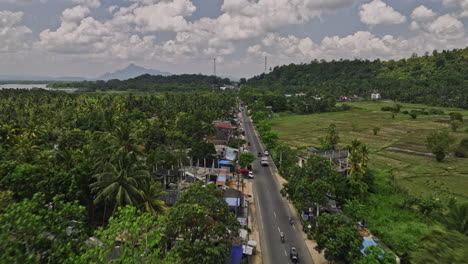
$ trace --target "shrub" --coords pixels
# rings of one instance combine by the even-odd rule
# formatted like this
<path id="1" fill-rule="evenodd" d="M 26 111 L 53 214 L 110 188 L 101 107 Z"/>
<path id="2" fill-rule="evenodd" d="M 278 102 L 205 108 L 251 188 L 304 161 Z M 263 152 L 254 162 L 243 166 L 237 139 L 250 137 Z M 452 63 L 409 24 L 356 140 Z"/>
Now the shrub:
<path id="1" fill-rule="evenodd" d="M 429 112 L 431 115 L 443 115 L 444 113 L 444 111 L 437 109 L 430 109 Z"/>
<path id="2" fill-rule="evenodd" d="M 381 111 L 390 111 L 396 113 L 400 112 L 400 110 L 402 106 L 399 104 L 392 106 L 386 106 L 381 108 Z"/>
<path id="3" fill-rule="evenodd" d="M 456 148 L 454 152 L 455 156 L 462 158 L 464 158 L 468 157 L 468 138 L 463 138 L 458 147 Z"/>
<path id="4" fill-rule="evenodd" d="M 458 112 L 451 112 L 449 115 L 451 120 L 459 120 L 457 121 L 463 122 L 463 114 Z"/>
<path id="5" fill-rule="evenodd" d="M 380 128 L 378 127 L 374 127 L 373 130 L 373 134 L 376 135 L 377 135 L 377 134 L 380 130 Z"/>
<path id="6" fill-rule="evenodd" d="M 405 110 L 406 111 L 401 112 L 404 114 L 408 114 L 409 112 Z"/>
<path id="7" fill-rule="evenodd" d="M 454 132 L 456 132 L 456 131 L 462 124 L 462 122 L 458 120 L 451 120 L 450 123 L 451 130 Z"/>
<path id="8" fill-rule="evenodd" d="M 444 131 L 442 132 L 436 132 L 432 133 L 428 136 L 426 140 L 427 144 L 426 145 L 429 150 L 436 156 L 437 161 L 442 161 L 445 157 L 451 144 L 453 143 L 454 139 L 452 136 L 450 136 L 448 132 Z"/>

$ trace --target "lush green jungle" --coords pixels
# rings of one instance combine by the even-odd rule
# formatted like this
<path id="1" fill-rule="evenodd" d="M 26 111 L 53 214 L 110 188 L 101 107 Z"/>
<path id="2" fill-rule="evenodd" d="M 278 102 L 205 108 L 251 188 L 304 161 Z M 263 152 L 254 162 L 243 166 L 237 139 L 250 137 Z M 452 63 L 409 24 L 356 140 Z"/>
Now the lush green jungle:
<path id="1" fill-rule="evenodd" d="M 150 75 L 146 74 L 130 79 L 121 81 L 116 79 L 105 81 L 100 80 L 96 81 L 66 82 L 58 82 L 50 83 L 47 87 L 54 88 L 78 88 L 84 91 L 107 91 L 111 90 L 122 91 L 146 91 L 150 92 L 181 91 L 191 92 L 194 91 L 212 91 L 214 88 L 224 84 L 231 84 L 230 80 L 226 78 L 221 78 L 214 76 L 210 76 L 198 74 L 188 74 L 164 76 L 158 75 Z"/>
<path id="2" fill-rule="evenodd" d="M 233 237 L 237 235 L 238 223 L 224 201 L 220 190 L 195 184 L 182 194 L 174 205 L 168 209 L 161 200 L 161 183 L 155 176 L 156 168 L 178 168 L 187 156 L 186 149 L 192 157 L 209 158 L 216 153 L 213 144 L 205 142 L 203 137 L 214 133 L 212 122 L 217 119 L 230 117 L 236 96 L 225 93 L 170 93 L 154 95 L 124 95 L 52 92 L 41 90 L 0 90 L 0 263 L 105 263 L 111 259 L 119 263 L 217 263 L 229 255 Z M 178 243 L 173 243 L 179 238 L 186 238 Z M 116 242 L 121 250 L 116 251 Z"/>
<path id="3" fill-rule="evenodd" d="M 357 59 L 353 60 L 313 61 L 306 64 L 293 64 L 276 67 L 269 73 L 259 75 L 247 80 L 241 78 L 241 84 L 246 84 L 255 87 L 275 91 L 280 94 L 298 93 L 302 92 L 307 94 L 324 96 L 330 94 L 335 96 L 346 95 L 355 95 L 370 98 L 371 92 L 375 89 L 385 98 L 411 103 L 423 103 L 433 105 L 468 108 L 468 47 L 463 49 L 457 49 L 450 51 L 433 51 L 432 54 L 427 53 L 420 56 L 415 54 L 410 58 L 398 60 L 381 61 L 377 59 L 373 61 Z"/>

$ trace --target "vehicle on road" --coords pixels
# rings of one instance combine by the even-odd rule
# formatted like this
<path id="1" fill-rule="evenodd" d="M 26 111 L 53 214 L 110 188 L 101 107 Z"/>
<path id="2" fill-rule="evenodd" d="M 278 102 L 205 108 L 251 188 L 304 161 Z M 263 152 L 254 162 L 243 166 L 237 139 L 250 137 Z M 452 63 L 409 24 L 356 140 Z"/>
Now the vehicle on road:
<path id="1" fill-rule="evenodd" d="M 261 166 L 268 166 L 269 165 L 268 162 L 268 158 L 264 157 L 262 157 L 260 162 Z"/>
<path id="2" fill-rule="evenodd" d="M 295 247 L 291 247 L 290 252 L 290 257 L 293 263 L 298 263 L 299 259 L 298 253 L 296 248 Z"/>
<path id="3" fill-rule="evenodd" d="M 258 152 L 257 156 L 260 157 L 262 157 L 263 156 L 261 152 Z"/>
<path id="4" fill-rule="evenodd" d="M 249 178 L 253 179 L 254 177 L 253 171 L 249 171 L 248 176 Z"/>
<path id="5" fill-rule="evenodd" d="M 265 156 L 269 156 L 269 151 L 267 150 L 265 150 L 264 153 Z"/>
<path id="6" fill-rule="evenodd" d="M 284 243 L 284 233 L 282 232 L 281 231 L 280 236 L 282 243 Z"/>

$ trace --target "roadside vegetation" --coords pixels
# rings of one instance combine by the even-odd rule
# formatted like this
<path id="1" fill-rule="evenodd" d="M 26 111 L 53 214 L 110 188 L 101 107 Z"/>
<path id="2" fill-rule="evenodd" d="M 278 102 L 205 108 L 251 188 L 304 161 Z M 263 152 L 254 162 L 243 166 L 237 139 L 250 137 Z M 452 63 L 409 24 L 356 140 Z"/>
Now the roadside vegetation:
<path id="1" fill-rule="evenodd" d="M 275 144 L 269 143 L 271 152 L 281 174 L 288 179 L 283 194 L 288 194 L 298 209 L 304 208 L 307 204 L 324 204 L 325 193 L 333 193 L 333 198 L 343 203 L 345 213 L 354 223 L 365 217 L 370 231 L 386 244 L 405 262 L 423 263 L 423 254 L 431 253 L 433 259 L 450 259 L 450 254 L 455 254 L 454 259 L 461 261 L 465 244 L 453 247 L 453 251 L 431 251 L 428 247 L 434 246 L 427 242 L 446 239 L 450 241 L 463 240 L 463 236 L 454 236 L 447 222 L 441 219 L 452 217 L 463 223 L 467 222 L 468 212 L 466 208 L 468 181 L 466 174 L 468 162 L 457 153 L 463 152 L 465 140 L 468 136 L 462 123 L 456 132 L 449 127 L 454 115 L 462 118 L 468 115 L 467 111 L 457 109 L 437 108 L 421 105 L 400 103 L 397 110 L 382 111 L 382 107 L 393 107 L 392 103 L 374 102 L 346 103 L 352 108 L 347 111 L 300 115 L 288 113 L 260 114 L 254 112 L 252 116 L 260 130 L 265 130 L 275 137 Z M 296 167 L 297 155 L 304 154 L 310 145 L 318 149 L 350 148 L 351 152 L 348 160 L 351 164 L 350 176 L 343 178 L 331 171 L 324 172 L 325 164 L 320 165 L 311 157 L 303 168 Z M 345 236 L 333 238 L 329 236 L 319 244 L 318 250 L 334 246 L 326 243 L 342 238 L 345 245 L 352 242 Z M 338 261 L 347 261 L 345 256 L 326 255 L 328 259 Z M 438 161 L 436 157 L 438 147 L 446 156 Z M 443 139 L 437 140 L 430 139 L 437 133 L 444 135 Z M 355 263 L 375 263 L 368 260 L 358 260 L 356 256 Z M 420 112 L 417 119 L 413 119 L 408 113 Z M 323 232 L 318 232 L 313 238 L 318 239 Z M 463 233 L 464 229 L 459 227 L 457 232 Z M 362 160 L 363 152 L 367 158 Z M 393 146 L 396 150 L 386 149 Z M 454 211 L 459 213 L 454 217 Z"/>

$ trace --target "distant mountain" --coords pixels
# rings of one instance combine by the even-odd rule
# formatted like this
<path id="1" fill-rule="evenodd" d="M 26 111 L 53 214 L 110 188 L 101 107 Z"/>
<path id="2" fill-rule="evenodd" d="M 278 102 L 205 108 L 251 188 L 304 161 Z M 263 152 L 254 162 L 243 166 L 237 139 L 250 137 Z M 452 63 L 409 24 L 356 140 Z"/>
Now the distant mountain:
<path id="1" fill-rule="evenodd" d="M 172 75 L 172 73 L 166 72 L 162 72 L 158 70 L 143 68 L 145 67 L 138 66 L 134 64 L 129 64 L 126 68 L 119 70 L 116 71 L 112 73 L 106 73 L 95 79 L 102 80 L 107 80 L 114 79 L 125 80 L 137 77 L 138 76 L 146 74 L 155 75 L 160 75 L 165 76 Z"/>
<path id="2" fill-rule="evenodd" d="M 41 76 L 37 76 L 17 75 L 0 75 L 0 80 L 17 81 L 82 81 L 86 80 L 86 78 L 78 77 L 61 77 Z"/>

